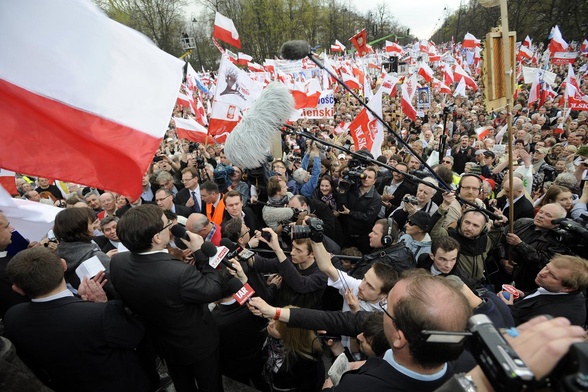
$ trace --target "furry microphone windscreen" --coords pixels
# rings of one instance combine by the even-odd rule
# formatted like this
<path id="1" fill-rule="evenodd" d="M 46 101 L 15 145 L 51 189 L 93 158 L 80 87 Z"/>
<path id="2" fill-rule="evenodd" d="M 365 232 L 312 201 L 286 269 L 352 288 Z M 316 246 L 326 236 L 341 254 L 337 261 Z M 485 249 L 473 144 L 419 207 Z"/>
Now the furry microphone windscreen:
<path id="1" fill-rule="evenodd" d="M 293 41 L 288 41 L 283 44 L 280 50 L 283 59 L 288 60 L 297 60 L 301 59 L 305 57 L 311 53 L 311 48 L 308 42 L 301 40 L 291 40 Z"/>
<path id="2" fill-rule="evenodd" d="M 274 139 L 280 137 L 280 128 L 284 121 L 288 119 L 294 110 L 294 99 L 287 88 L 279 82 L 271 82 L 262 92 L 258 99 L 244 115 L 240 122 L 233 130 L 226 139 L 224 151 L 231 163 L 243 169 L 250 169 L 258 167 L 267 162 L 267 156 Z"/>

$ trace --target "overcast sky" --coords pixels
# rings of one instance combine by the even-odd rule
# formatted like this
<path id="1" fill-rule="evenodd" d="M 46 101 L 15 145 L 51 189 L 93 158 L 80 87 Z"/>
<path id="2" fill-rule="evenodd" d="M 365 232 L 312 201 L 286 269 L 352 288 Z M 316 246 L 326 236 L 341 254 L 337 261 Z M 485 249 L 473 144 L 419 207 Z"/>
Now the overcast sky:
<path id="1" fill-rule="evenodd" d="M 398 23 L 411 29 L 411 34 L 421 39 L 429 38 L 435 30 L 441 26 L 445 18 L 446 13 L 445 8 L 451 13 L 457 10 L 461 1 L 467 4 L 467 0 L 397 0 L 393 1 L 387 0 L 341 0 L 344 1 L 350 1 L 353 9 L 360 13 L 370 10 L 375 10 L 380 3 L 386 2 L 390 12 Z M 199 14 L 201 7 L 195 4 L 195 2 L 189 1 L 186 9 L 189 16 L 192 11 L 197 15 Z M 455 37 L 455 41 L 460 41 L 464 37 Z"/>
<path id="2" fill-rule="evenodd" d="M 426 39 L 430 37 L 435 30 L 441 26 L 445 18 L 446 13 L 445 8 L 451 13 L 457 10 L 460 4 L 460 0 L 399 0 L 391 2 L 384 0 L 350 0 L 356 10 L 363 10 L 376 9 L 377 5 L 385 1 L 389 6 L 389 10 L 399 24 L 406 26 L 411 29 L 411 34 L 416 36 L 421 39 Z M 464 37 L 455 37 L 456 42 Z M 467 0 L 463 0 L 465 5 Z"/>

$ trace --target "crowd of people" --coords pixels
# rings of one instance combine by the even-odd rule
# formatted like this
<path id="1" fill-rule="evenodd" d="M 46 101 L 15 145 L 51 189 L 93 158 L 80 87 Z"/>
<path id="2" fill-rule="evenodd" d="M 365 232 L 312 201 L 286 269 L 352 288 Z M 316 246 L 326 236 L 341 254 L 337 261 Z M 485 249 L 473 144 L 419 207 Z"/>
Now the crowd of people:
<path id="1" fill-rule="evenodd" d="M 37 390 L 151 391 L 168 385 L 156 369 L 164 361 L 177 391 L 222 391 L 222 375 L 263 391 L 435 390 L 466 371 L 487 389 L 494 381 L 485 379 L 471 354 L 460 345 L 427 345 L 420 332 L 426 330 L 464 332 L 471 314 L 486 314 L 497 328 L 518 327 L 536 347 L 511 341 L 540 379 L 553 364 L 535 360 L 535 355 L 551 348 L 560 358 L 572 343 L 580 341 L 586 321 L 585 291 L 588 286 L 586 231 L 588 184 L 582 181 L 588 169 L 588 155 L 581 150 L 587 144 L 588 112 L 573 112 L 565 119 L 561 100 L 548 99 L 542 106 L 527 107 L 524 90 L 512 110 L 513 139 L 498 133 L 507 121 L 507 112 L 487 113 L 479 92 L 462 99 L 432 95 L 432 106 L 414 121 L 402 117 L 400 99 L 388 96 L 383 100 L 384 119 L 397 134 L 387 134 L 376 165 L 368 152 L 355 150 L 352 139 L 339 125 L 350 122 L 363 108 L 355 98 L 339 90 L 334 119 L 300 120 L 295 126 L 313 136 L 283 134 L 282 154 L 261 168 L 247 169 L 232 165 L 221 144 L 206 145 L 178 139 L 172 126 L 142 181 L 143 193 L 137 198 L 71 183 L 66 192 L 47 179 L 18 174 L 15 180 L 21 198 L 62 207 L 48 236 L 15 254 L 8 254 L 12 227 L 0 212 L 0 308 L 4 329 L 3 348 L 13 347 L 29 368 L 13 361 L 5 376 Z M 256 254 L 212 266 L 205 243 L 218 247 L 228 243 Z M 341 354 L 351 363 L 351 369 L 333 384 L 327 373 L 329 363 Z M 94 256 L 104 272 L 91 276 L 79 275 L 81 266 Z M 245 307 L 234 295 L 246 286 L 256 291 Z M 474 129 L 490 126 L 488 135 L 480 141 Z M 535 318 L 546 313 L 556 318 L 550 321 Z M 511 212 L 515 229 L 508 230 Z M 563 80 L 565 69 L 554 69 Z M 514 161 L 507 160 L 511 148 Z"/>

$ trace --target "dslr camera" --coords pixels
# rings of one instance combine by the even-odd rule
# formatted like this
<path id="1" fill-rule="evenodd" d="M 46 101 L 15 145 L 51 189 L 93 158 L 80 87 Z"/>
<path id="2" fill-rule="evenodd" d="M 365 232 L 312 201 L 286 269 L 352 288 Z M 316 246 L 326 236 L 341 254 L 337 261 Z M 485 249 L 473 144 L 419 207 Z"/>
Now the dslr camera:
<path id="1" fill-rule="evenodd" d="M 417 196 L 409 195 L 405 195 L 402 201 L 405 203 L 409 204 L 418 205 L 418 201 L 416 197 Z"/>
<path id="2" fill-rule="evenodd" d="M 307 225 L 296 225 L 291 228 L 291 239 L 294 240 L 298 239 L 309 238 L 315 242 L 322 242 L 324 234 L 324 223 L 321 219 L 312 217 L 306 221 Z"/>

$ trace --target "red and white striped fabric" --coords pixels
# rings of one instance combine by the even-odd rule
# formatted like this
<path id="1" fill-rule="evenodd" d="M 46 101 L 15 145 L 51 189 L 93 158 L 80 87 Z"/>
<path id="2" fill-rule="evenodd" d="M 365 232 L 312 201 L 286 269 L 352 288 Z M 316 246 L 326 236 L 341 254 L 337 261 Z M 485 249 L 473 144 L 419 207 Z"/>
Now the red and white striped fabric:
<path id="1" fill-rule="evenodd" d="M 409 92 L 407 88 L 407 84 L 401 84 L 401 107 L 404 114 L 413 121 L 415 120 L 417 115 L 416 110 L 412 105 L 410 96 Z"/>
<path id="2" fill-rule="evenodd" d="M 336 40 L 334 45 L 331 45 L 331 52 L 344 52 L 346 48 L 342 43 L 337 40 Z"/>
<path id="3" fill-rule="evenodd" d="M 11 170 L 99 187 L 134 197 L 142 193 L 141 179 L 165 133 L 181 83 L 183 62 L 159 49 L 143 35 L 110 19 L 90 1 L 49 0 L 45 1 L 0 2 L 0 51 L 3 57 L 0 63 L 0 115 L 3 141 L 0 145 L 0 166 Z"/>
<path id="4" fill-rule="evenodd" d="M 345 85 L 350 88 L 353 89 L 360 89 L 362 88 L 362 84 L 360 84 L 359 80 L 353 76 L 347 73 L 342 73 L 341 78 Z"/>
<path id="5" fill-rule="evenodd" d="M 242 52 L 238 52 L 238 59 L 237 63 L 240 65 L 248 65 L 248 63 L 252 60 L 252 56 L 246 54 Z"/>
<path id="6" fill-rule="evenodd" d="M 522 44 L 522 46 L 526 47 L 530 49 L 532 45 L 532 41 L 528 35 L 527 35 L 525 39 Z"/>
<path id="7" fill-rule="evenodd" d="M 539 78 L 539 73 L 535 71 L 533 82 L 531 87 L 529 91 L 529 95 L 527 107 L 531 107 L 533 103 L 534 103 L 540 99 L 541 84 Z"/>
<path id="8" fill-rule="evenodd" d="M 430 82 L 433 78 L 434 71 L 433 73 L 433 71 L 426 63 L 422 62 L 418 70 L 418 74 L 423 77 L 426 81 L 426 82 Z"/>
<path id="9" fill-rule="evenodd" d="M 489 134 L 491 132 L 489 131 L 495 129 L 491 126 L 486 126 L 482 127 L 475 129 L 475 132 L 478 138 L 478 140 L 484 140 Z"/>
<path id="10" fill-rule="evenodd" d="M 249 70 L 252 72 L 264 72 L 264 67 L 261 65 L 253 62 L 249 62 L 247 65 Z"/>
<path id="11" fill-rule="evenodd" d="M 384 77 L 381 84 L 380 88 L 382 92 L 394 97 L 396 96 L 396 86 L 399 82 L 399 78 L 396 77 L 391 74 L 387 73 Z"/>
<path id="12" fill-rule="evenodd" d="M 478 87 L 474 80 L 459 64 L 455 64 L 454 75 L 454 79 L 457 83 L 463 79 L 464 79 L 467 86 L 469 87 L 474 91 L 476 91 Z"/>
<path id="13" fill-rule="evenodd" d="M 404 55 L 404 49 L 398 44 L 393 42 L 387 41 L 385 43 L 385 50 L 387 53 L 396 54 L 400 56 Z"/>
<path id="14" fill-rule="evenodd" d="M 0 185 L 12 196 L 19 195 L 18 191 L 16 187 L 15 178 L 15 172 L 3 169 L 0 168 Z"/>
<path id="15" fill-rule="evenodd" d="M 208 130 L 194 119 L 190 118 L 187 119 L 174 117 L 173 119 L 176 127 L 178 138 L 185 139 L 196 142 L 201 143 L 214 143 L 214 139 L 208 136 Z"/>
<path id="16" fill-rule="evenodd" d="M 450 88 L 450 87 L 445 84 L 441 81 L 435 78 L 433 78 L 432 87 L 440 93 L 452 94 L 450 93 L 452 92 Z"/>
<path id="17" fill-rule="evenodd" d="M 519 61 L 524 58 L 529 59 L 529 60 L 533 58 L 533 52 L 529 47 L 522 45 L 521 45 L 517 54 L 517 58 Z"/>
<path id="18" fill-rule="evenodd" d="M 548 46 L 548 48 L 552 55 L 557 52 L 563 52 L 567 51 L 569 46 L 567 42 L 563 38 L 558 26 L 556 25 L 552 30 L 550 36 L 551 36 L 551 40 Z"/>
<path id="19" fill-rule="evenodd" d="M 479 47 L 480 45 L 480 40 L 475 37 L 475 36 L 468 32 L 464 37 L 464 38 L 462 46 L 464 48 L 472 48 Z"/>
<path id="20" fill-rule="evenodd" d="M 217 39 L 229 44 L 241 50 L 241 44 L 240 40 L 239 35 L 233 22 L 230 18 L 226 17 L 218 12 L 216 12 L 213 32 L 212 36 Z"/>
<path id="21" fill-rule="evenodd" d="M 454 82 L 454 76 L 452 67 L 448 64 L 444 64 L 443 70 L 442 75 L 443 73 L 443 82 L 444 84 L 449 86 L 450 85 Z"/>

